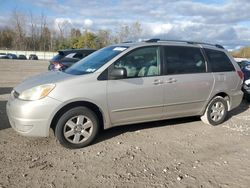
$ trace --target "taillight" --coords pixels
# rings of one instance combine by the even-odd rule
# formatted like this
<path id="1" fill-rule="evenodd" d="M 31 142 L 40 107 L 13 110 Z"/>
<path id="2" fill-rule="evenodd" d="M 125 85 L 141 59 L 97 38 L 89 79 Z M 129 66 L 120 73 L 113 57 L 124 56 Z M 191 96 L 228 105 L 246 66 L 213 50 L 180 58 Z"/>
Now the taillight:
<path id="1" fill-rule="evenodd" d="M 55 69 L 60 70 L 63 66 L 64 65 L 58 62 L 53 62 L 54 66 Z"/>
<path id="2" fill-rule="evenodd" d="M 244 78 L 244 73 L 241 71 L 237 71 L 238 74 L 241 80 L 245 79 Z"/>

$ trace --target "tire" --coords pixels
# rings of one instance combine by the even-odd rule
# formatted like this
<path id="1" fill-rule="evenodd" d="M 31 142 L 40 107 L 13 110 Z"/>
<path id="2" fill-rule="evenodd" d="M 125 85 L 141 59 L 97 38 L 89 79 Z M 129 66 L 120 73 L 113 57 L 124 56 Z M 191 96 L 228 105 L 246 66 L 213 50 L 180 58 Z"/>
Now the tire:
<path id="1" fill-rule="evenodd" d="M 206 124 L 212 125 L 215 126 L 220 124 L 224 122 L 226 117 L 228 113 L 228 109 L 227 102 L 223 97 L 217 96 L 211 100 L 207 106 L 205 113 L 201 116 L 201 120 Z"/>
<path id="2" fill-rule="evenodd" d="M 99 131 L 99 122 L 97 117 L 95 113 L 89 109 L 85 107 L 76 107 L 69 110 L 62 115 L 58 121 L 55 129 L 55 133 L 56 137 L 60 143 L 62 145 L 67 148 L 73 149 L 80 148 L 87 146 L 93 142 L 93 141 L 96 137 Z"/>

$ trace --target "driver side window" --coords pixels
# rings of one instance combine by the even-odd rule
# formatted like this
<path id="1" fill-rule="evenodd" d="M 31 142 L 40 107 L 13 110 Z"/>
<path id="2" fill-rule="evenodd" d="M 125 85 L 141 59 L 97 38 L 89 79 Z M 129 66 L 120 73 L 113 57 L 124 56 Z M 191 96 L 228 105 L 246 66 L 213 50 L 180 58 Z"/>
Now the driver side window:
<path id="1" fill-rule="evenodd" d="M 114 68 L 122 68 L 126 69 L 127 74 L 127 78 L 133 78 L 142 77 L 155 76 L 160 75 L 160 51 L 159 47 L 145 47 L 143 48 L 139 48 L 124 56 L 114 63 Z"/>

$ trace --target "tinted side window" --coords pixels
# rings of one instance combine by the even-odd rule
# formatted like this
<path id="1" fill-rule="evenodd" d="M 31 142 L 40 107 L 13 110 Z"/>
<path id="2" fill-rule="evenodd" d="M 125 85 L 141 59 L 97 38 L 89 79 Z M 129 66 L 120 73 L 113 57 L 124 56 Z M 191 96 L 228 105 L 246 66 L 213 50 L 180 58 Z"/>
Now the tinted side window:
<path id="1" fill-rule="evenodd" d="M 234 67 L 231 62 L 227 55 L 223 52 L 209 49 L 204 49 L 208 58 L 212 73 L 213 72 L 222 72 L 235 71 Z"/>
<path id="2" fill-rule="evenodd" d="M 142 48 L 139 48 L 124 56 L 114 63 L 114 68 L 125 68 L 127 72 L 127 77 L 130 78 L 153 76 L 161 75 L 160 74 L 160 51 L 159 47 L 146 47 Z"/>
<path id="3" fill-rule="evenodd" d="M 190 47 L 174 46 L 166 46 L 165 49 L 165 55 L 167 74 L 182 74 L 199 73 L 206 72 L 206 64 L 203 56 L 199 48 Z"/>
<path id="4" fill-rule="evenodd" d="M 83 54 L 81 53 L 77 53 L 72 57 L 75 58 L 82 59 L 83 58 Z"/>

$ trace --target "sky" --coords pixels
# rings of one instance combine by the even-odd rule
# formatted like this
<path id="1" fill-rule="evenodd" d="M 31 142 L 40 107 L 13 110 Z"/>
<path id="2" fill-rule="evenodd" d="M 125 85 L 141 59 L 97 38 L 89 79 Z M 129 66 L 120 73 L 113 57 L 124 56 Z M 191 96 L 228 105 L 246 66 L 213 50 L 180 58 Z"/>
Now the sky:
<path id="1" fill-rule="evenodd" d="M 31 11 L 33 15 L 38 17 L 42 13 L 47 16 L 49 27 L 53 27 L 61 22 L 68 22 L 71 27 L 77 27 L 83 30 L 86 28 L 93 31 L 100 29 L 107 29 L 114 30 L 124 24 L 130 24 L 138 21 L 142 26 L 143 32 L 140 38 L 155 38 L 198 41 L 223 44 L 227 49 L 236 49 L 245 46 L 250 46 L 250 0 L 149 0 L 147 1 L 139 0 L 65 0 L 0 0 L 0 27 L 4 27 L 10 23 L 11 14 L 15 9 L 23 13 L 29 15 Z"/>

